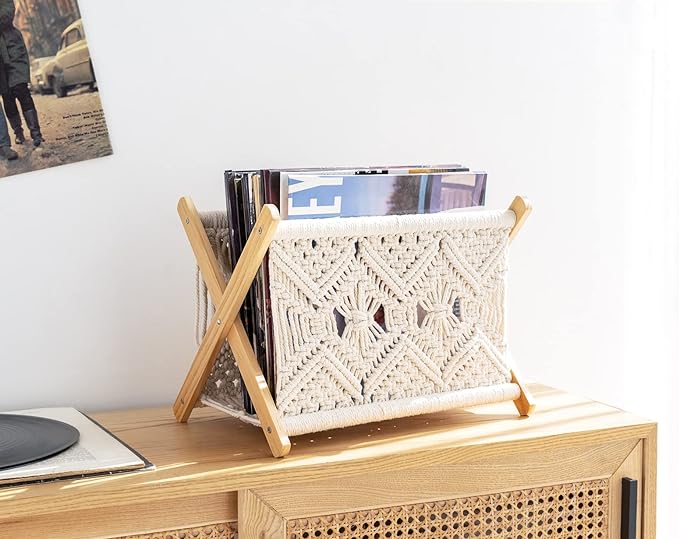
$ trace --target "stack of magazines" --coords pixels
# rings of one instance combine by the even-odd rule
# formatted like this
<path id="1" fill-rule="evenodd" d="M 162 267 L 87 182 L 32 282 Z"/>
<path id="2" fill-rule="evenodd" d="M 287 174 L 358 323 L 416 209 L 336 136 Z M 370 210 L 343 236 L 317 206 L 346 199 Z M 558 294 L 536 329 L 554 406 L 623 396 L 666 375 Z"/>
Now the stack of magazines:
<path id="1" fill-rule="evenodd" d="M 431 213 L 465 207 L 484 205 L 487 175 L 483 172 L 473 172 L 459 164 L 446 165 L 426 165 L 309 169 L 273 169 L 226 171 L 225 178 L 228 226 L 230 230 L 229 255 L 232 267 L 236 265 L 245 243 L 264 204 L 273 204 L 278 208 L 282 219 L 334 218 L 400 214 Z M 272 394 L 275 390 L 274 350 L 268 279 L 268 262 L 265 258 L 254 283 L 245 300 L 241 316 L 246 331 L 250 337 L 258 361 Z M 248 395 L 244 391 L 244 404 L 246 412 L 252 414 L 254 410 Z"/>

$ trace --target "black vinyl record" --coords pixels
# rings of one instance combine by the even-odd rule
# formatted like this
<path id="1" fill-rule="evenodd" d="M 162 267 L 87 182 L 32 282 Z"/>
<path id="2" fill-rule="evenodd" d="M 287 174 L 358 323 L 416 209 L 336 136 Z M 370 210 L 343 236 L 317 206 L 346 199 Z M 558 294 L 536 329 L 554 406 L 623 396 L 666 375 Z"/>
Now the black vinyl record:
<path id="1" fill-rule="evenodd" d="M 55 455 L 75 444 L 79 439 L 79 431 L 71 425 L 55 420 L 33 416 L 6 414 L 0 414 L 0 470 L 29 463 Z"/>

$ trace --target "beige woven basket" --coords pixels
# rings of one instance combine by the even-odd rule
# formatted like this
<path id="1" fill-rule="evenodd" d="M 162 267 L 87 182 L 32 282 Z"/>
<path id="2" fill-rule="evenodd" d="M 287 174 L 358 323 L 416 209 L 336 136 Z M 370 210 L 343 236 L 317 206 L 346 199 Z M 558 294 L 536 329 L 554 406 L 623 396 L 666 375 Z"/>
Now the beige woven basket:
<path id="1" fill-rule="evenodd" d="M 521 400 L 523 394 L 507 354 L 506 329 L 507 256 L 510 240 L 530 208 L 519 198 L 525 211 L 457 210 L 438 214 L 294 221 L 280 221 L 268 251 L 268 272 L 275 347 L 275 405 L 286 433 L 293 435 L 491 402 Z M 258 418 L 244 413 L 237 365 L 226 343 L 206 383 L 202 401 L 257 425 Z M 222 262 L 225 233 L 213 215 L 203 215 L 203 221 L 215 253 Z M 224 263 L 221 270 L 229 276 Z"/>

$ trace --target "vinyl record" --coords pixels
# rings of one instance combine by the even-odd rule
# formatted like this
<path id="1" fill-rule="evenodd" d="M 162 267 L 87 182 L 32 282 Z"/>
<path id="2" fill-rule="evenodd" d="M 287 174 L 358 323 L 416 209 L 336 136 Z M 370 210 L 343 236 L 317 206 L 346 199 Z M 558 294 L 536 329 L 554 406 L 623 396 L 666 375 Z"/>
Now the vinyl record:
<path id="1" fill-rule="evenodd" d="M 78 430 L 69 424 L 46 418 L 24 415 L 0 414 L 0 469 L 12 467 L 33 462 L 59 453 L 75 444 L 79 439 L 80 434 Z"/>

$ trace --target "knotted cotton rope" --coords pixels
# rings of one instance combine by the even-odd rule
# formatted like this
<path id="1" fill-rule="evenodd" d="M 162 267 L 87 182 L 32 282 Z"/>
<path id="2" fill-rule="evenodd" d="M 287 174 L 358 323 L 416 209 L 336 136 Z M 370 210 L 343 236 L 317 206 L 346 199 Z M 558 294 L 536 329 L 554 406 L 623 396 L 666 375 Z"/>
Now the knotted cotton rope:
<path id="1" fill-rule="evenodd" d="M 203 401 L 209 400 L 230 409 L 238 414 L 242 413 L 243 403 L 243 397 L 240 373 L 237 367 L 229 345 L 225 342 L 217 358 L 204 390 Z M 230 279 L 231 267 L 229 256 L 229 231 L 225 212 L 207 212 L 200 215 L 203 226 L 220 268 L 226 280 Z M 196 342 L 199 346 L 206 332 L 208 324 L 216 309 L 211 299 L 199 268 L 196 266 L 196 298 L 195 331 Z"/>
<path id="2" fill-rule="evenodd" d="M 269 250 L 271 299 L 275 339 L 277 407 L 293 430 L 321 430 L 338 426 L 431 411 L 462 402 L 474 403 L 517 394 L 505 356 L 505 318 L 506 256 L 509 232 L 515 221 L 514 212 L 474 211 L 418 215 L 281 222 Z"/>

